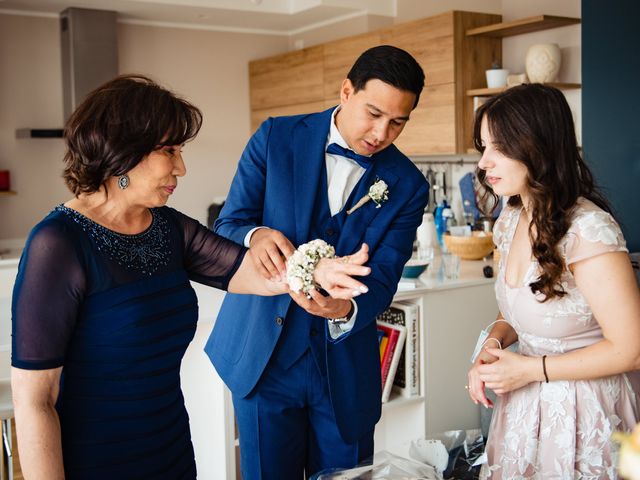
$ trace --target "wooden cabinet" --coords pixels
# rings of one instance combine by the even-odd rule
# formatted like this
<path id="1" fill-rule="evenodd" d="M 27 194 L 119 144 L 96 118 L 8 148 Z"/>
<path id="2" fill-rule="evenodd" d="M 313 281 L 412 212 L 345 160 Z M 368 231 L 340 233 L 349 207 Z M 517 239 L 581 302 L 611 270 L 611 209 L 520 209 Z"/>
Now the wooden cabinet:
<path id="1" fill-rule="evenodd" d="M 270 116 L 298 114 L 322 109 L 324 105 L 324 91 L 323 46 L 317 46 L 251 62 L 249 66 L 250 82 L 250 97 L 252 130 L 256 129 L 262 121 Z"/>
<path id="2" fill-rule="evenodd" d="M 501 60 L 501 40 L 497 38 L 465 35 L 467 30 L 493 24 L 502 20 L 499 15 L 454 11 L 327 43 L 306 49 L 256 61 L 250 63 L 251 115 L 253 130 L 268 116 L 297 114 L 322 110 L 338 103 L 340 85 L 357 57 L 368 48 L 382 44 L 390 44 L 406 50 L 414 56 L 424 69 L 427 80 L 420 101 L 396 144 L 407 155 L 453 154 L 466 151 L 471 145 L 472 113 L 472 100 L 464 93 L 484 77 L 484 70 L 495 60 Z"/>
<path id="3" fill-rule="evenodd" d="M 351 67 L 360 54 L 366 50 L 375 46 L 382 44 L 380 32 L 373 32 L 331 42 L 323 44 L 324 93 L 324 99 L 329 105 L 335 105 L 339 103 L 339 92 L 342 82 L 346 77 Z"/>

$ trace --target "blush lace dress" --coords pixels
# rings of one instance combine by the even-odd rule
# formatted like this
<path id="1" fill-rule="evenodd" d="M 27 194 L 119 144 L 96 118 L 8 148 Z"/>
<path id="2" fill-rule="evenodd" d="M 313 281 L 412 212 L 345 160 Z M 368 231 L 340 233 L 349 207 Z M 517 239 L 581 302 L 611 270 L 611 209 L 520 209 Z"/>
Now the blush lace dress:
<path id="1" fill-rule="evenodd" d="M 630 430 L 640 419 L 640 371 L 592 380 L 535 382 L 500 397 L 493 413 L 487 446 L 488 463 L 484 465 L 480 475 L 481 479 L 615 479 L 616 448 L 610 439 L 613 430 Z M 537 278 L 537 262 L 532 262 L 520 286 L 510 287 L 505 281 L 505 265 L 522 208 L 507 208 L 501 215 L 494 228 L 494 239 L 500 253 L 499 273 L 495 288 L 500 311 L 517 332 L 519 339 L 519 354 L 531 356 L 553 356 L 588 346 L 603 339 L 602 331 L 568 269 L 563 275 L 562 284 L 568 295 L 540 304 L 528 285 Z M 613 218 L 590 201 L 581 198 L 569 231 L 559 245 L 567 265 L 608 252 L 627 251 L 621 230 Z"/>

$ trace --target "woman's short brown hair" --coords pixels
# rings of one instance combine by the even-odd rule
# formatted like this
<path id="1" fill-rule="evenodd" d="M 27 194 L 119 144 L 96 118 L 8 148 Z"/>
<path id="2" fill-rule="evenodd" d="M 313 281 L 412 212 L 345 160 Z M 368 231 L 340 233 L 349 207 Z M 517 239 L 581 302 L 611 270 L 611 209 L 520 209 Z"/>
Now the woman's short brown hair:
<path id="1" fill-rule="evenodd" d="M 196 137 L 202 123 L 202 113 L 198 108 L 163 88 L 149 78 L 139 75 L 122 75 L 104 84 L 89 94 L 79 107 L 75 110 L 66 123 L 64 135 L 67 150 L 64 157 L 65 165 L 63 177 L 68 187 L 74 195 L 96 192 L 110 177 L 122 175 L 134 167 L 146 156 L 161 146 L 182 144 Z"/>

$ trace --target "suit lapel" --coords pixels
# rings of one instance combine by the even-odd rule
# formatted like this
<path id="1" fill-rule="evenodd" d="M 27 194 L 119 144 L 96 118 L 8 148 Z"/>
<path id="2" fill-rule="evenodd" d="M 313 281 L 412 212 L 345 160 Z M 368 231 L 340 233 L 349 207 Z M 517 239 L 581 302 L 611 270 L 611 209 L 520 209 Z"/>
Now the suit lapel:
<path id="1" fill-rule="evenodd" d="M 376 203 L 371 200 L 347 216 L 336 248 L 338 255 L 345 255 L 350 254 L 357 250 L 367 228 L 376 216 L 384 210 L 386 201 L 380 208 L 376 208 Z M 350 205 L 345 206 L 345 210 L 356 204 L 363 196 L 367 195 L 370 186 L 378 179 L 385 181 L 390 194 L 387 202 L 393 202 L 392 190 L 399 178 L 393 171 L 396 162 L 387 150 L 378 153 L 372 166 L 363 176 L 357 185 Z"/>
<path id="2" fill-rule="evenodd" d="M 332 108 L 324 112 L 308 116 L 298 125 L 293 134 L 293 184 L 294 197 L 291 201 L 293 205 L 296 231 L 296 246 L 307 241 L 310 229 L 317 189 L 321 179 L 320 175 L 324 173 L 322 169 L 326 168 L 325 155 L 324 151 L 329 130 Z M 282 212 L 284 216 L 288 212 Z"/>

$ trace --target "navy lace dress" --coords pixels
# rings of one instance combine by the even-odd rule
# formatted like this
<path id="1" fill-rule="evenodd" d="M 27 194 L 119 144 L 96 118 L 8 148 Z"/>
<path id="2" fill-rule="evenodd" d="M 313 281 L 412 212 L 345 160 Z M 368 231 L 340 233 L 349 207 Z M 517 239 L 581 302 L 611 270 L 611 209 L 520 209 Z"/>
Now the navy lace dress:
<path id="1" fill-rule="evenodd" d="M 152 209 L 153 222 L 145 232 L 135 235 L 123 235 L 104 228 L 73 210 L 59 205 L 31 231 L 21 260 L 13 297 L 12 366 L 23 369 L 47 369 L 63 367 L 59 395 L 56 407 L 60 420 L 66 479 L 195 479 L 196 472 L 188 418 L 181 390 L 179 373 L 182 357 L 195 332 L 198 310 L 197 299 L 189 279 L 225 290 L 245 254 L 244 248 L 212 233 L 196 221 L 168 207 Z"/>

